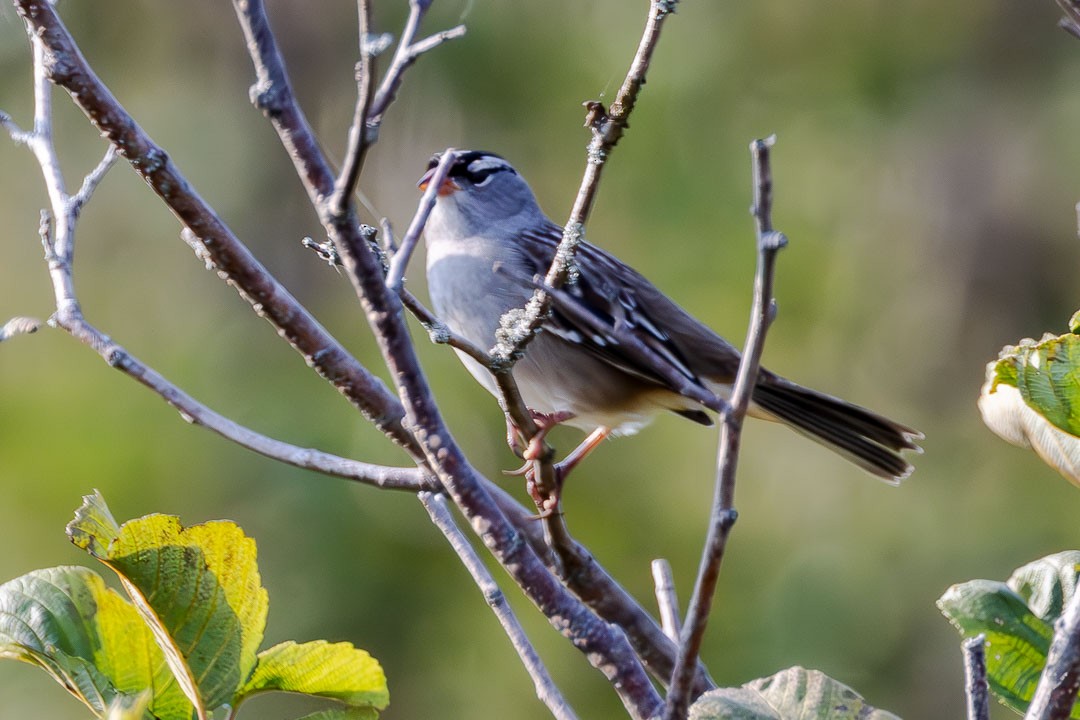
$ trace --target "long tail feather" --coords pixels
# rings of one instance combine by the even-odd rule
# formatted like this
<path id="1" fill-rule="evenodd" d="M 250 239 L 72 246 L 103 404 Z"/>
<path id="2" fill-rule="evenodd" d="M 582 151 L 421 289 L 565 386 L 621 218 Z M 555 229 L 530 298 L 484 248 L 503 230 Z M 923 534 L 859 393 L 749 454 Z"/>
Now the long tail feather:
<path id="1" fill-rule="evenodd" d="M 900 453 L 904 450 L 922 451 L 915 442 L 923 437 L 921 433 L 866 409 L 836 398 L 814 391 L 773 375 L 761 377 L 753 393 L 753 401 L 762 410 L 801 433 L 829 448 L 871 473 L 892 484 L 897 484 L 912 472 L 913 467 Z"/>

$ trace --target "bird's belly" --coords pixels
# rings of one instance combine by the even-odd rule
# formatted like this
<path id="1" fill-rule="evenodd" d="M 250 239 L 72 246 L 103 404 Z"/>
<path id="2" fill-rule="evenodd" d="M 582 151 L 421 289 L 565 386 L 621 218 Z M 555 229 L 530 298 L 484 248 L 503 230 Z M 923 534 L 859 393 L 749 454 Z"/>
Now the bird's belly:
<path id="1" fill-rule="evenodd" d="M 564 423 L 588 431 L 600 426 L 611 427 L 616 434 L 631 434 L 644 426 L 658 413 L 672 407 L 671 394 L 625 373 L 586 351 L 558 337 L 542 331 L 529 345 L 525 355 L 514 368 L 514 376 L 525 404 L 534 411 L 547 414 L 568 413 L 574 416 Z M 493 348 L 501 317 L 509 310 L 523 308 L 532 295 L 532 288 L 509 277 L 501 277 L 494 283 L 489 276 L 497 272 L 495 264 L 512 258 L 490 259 L 490 252 L 470 252 L 466 249 L 444 254 L 429 254 L 428 266 L 429 292 L 434 312 L 452 331 L 485 350 Z M 498 396 L 498 388 L 489 371 L 464 353 L 457 353 L 476 380 L 492 394 Z"/>

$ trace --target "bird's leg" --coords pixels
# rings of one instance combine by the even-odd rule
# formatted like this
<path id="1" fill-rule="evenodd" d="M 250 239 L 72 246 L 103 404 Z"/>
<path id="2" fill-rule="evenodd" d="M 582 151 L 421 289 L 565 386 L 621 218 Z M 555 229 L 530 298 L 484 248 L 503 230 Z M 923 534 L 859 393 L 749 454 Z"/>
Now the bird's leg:
<path id="1" fill-rule="evenodd" d="M 557 483 L 560 491 L 563 483 L 570 472 L 611 434 L 611 428 L 600 426 L 590 433 L 583 442 L 555 466 Z"/>
<path id="2" fill-rule="evenodd" d="M 545 438 L 549 431 L 557 425 L 575 416 L 572 412 L 562 411 L 548 414 L 530 410 L 530 414 L 537 428 L 537 433 L 522 446 L 523 437 L 519 428 L 514 425 L 511 419 L 507 415 L 507 434 L 508 444 L 513 452 L 526 461 L 521 467 L 512 471 L 504 471 L 506 475 L 517 476 L 524 475 L 535 461 L 541 459 L 543 455 Z"/>

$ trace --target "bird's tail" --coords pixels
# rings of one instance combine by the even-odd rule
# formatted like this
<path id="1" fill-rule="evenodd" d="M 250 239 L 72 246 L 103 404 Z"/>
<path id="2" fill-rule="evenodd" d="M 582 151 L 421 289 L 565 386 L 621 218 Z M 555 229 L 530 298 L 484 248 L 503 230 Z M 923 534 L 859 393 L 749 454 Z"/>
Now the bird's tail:
<path id="1" fill-rule="evenodd" d="M 913 467 L 900 453 L 904 450 L 922 451 L 915 442 L 923 437 L 922 433 L 858 406 L 798 385 L 780 377 L 763 372 L 753 392 L 753 402 L 759 409 L 891 484 L 897 484 L 912 472 Z"/>

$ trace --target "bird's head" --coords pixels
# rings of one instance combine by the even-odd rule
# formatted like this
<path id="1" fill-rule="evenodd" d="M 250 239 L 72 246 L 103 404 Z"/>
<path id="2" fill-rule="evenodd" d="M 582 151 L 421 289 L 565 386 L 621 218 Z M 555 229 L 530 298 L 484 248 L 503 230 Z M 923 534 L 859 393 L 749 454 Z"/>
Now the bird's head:
<path id="1" fill-rule="evenodd" d="M 447 175 L 438 188 L 436 205 L 432 213 L 431 222 L 465 234 L 477 234 L 501 224 L 512 222 L 519 224 L 526 219 L 544 219 L 533 193 L 526 182 L 506 160 L 493 153 L 481 151 L 456 151 Z M 427 171 L 417 184 L 421 190 L 426 190 L 432 180 L 441 161 L 441 154 L 436 154 L 430 159 Z"/>

